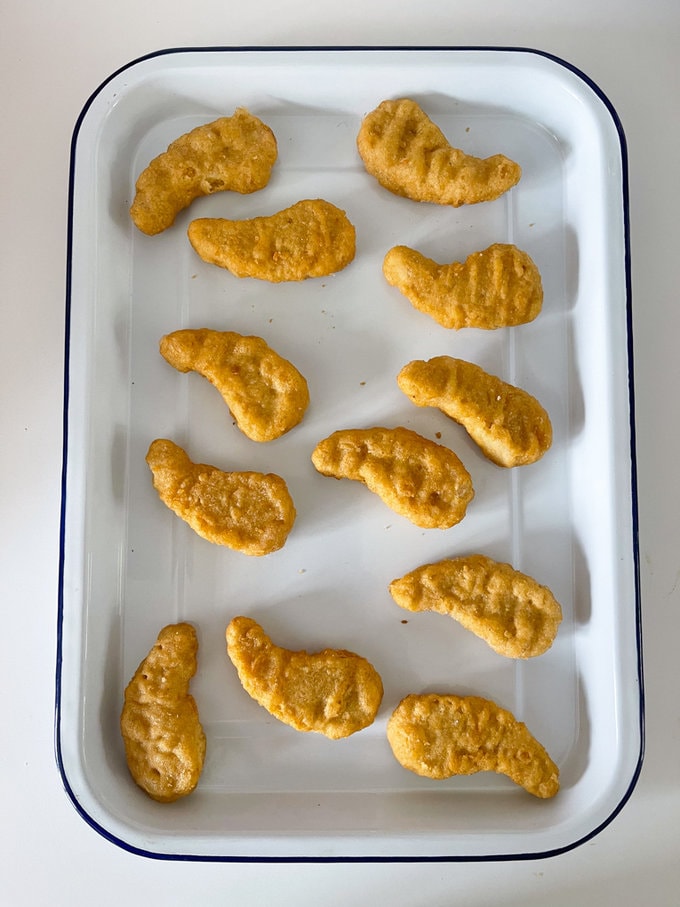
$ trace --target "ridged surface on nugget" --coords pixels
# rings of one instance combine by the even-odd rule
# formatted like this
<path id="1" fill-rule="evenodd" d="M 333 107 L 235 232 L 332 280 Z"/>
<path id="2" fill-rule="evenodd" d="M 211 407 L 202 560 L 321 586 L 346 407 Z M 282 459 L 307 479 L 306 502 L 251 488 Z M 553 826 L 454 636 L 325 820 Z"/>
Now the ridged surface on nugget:
<path id="1" fill-rule="evenodd" d="M 206 741 L 195 701 L 189 692 L 190 682 L 196 671 L 198 643 L 195 629 L 189 623 L 180 623 L 162 628 L 155 644 L 140 665 L 126 688 L 120 724 L 129 769 L 136 783 L 151 797 L 160 802 L 171 802 L 192 792 L 199 781 L 205 759 Z"/>
<path id="2" fill-rule="evenodd" d="M 496 243 L 484 250 L 471 253 L 463 263 L 440 264 L 409 247 L 397 246 L 389 250 L 383 262 L 383 273 L 388 283 L 401 291 L 416 309 L 428 315 L 445 328 L 458 329 L 469 327 L 489 330 L 528 323 L 537 317 L 543 306 L 543 292 L 541 276 L 530 256 L 513 245 Z"/>
<path id="3" fill-rule="evenodd" d="M 191 527 L 201 537 L 215 544 L 223 545 L 248 555 L 261 556 L 277 550 L 284 545 L 295 519 L 296 511 L 285 481 L 279 475 L 254 472 L 225 472 L 211 465 L 194 463 L 182 448 L 168 439 L 156 439 L 150 446 L 146 459 L 153 475 L 153 483 L 162 501 Z"/>
<path id="4" fill-rule="evenodd" d="M 319 443 L 312 454 L 312 462 L 319 472 L 330 477 L 354 479 L 363 483 L 394 511 L 422 528 L 446 529 L 461 521 L 474 494 L 471 477 L 455 453 L 447 448 L 402 427 L 392 429 L 377 427 L 366 429 L 349 429 L 337 431 Z"/>
<path id="5" fill-rule="evenodd" d="M 438 356 L 427 361 L 415 360 L 406 365 L 397 376 L 398 386 L 417 406 L 434 406 L 463 426 L 488 459 L 501 467 L 512 467 L 531 464 L 541 458 L 552 444 L 552 425 L 548 414 L 538 400 L 526 391 L 490 374 L 474 363 L 447 356 Z"/>
<path id="6" fill-rule="evenodd" d="M 249 194 L 262 188 L 267 184 L 278 153 L 276 139 L 271 129 L 258 118 L 243 108 L 238 108 L 232 117 L 224 117 L 198 127 L 174 140 L 165 152 L 156 157 L 139 176 L 136 183 L 136 192 L 130 211 L 131 219 L 141 231 L 149 235 L 158 234 L 172 225 L 178 213 L 199 197 L 226 190 Z"/>
<path id="7" fill-rule="evenodd" d="M 252 440 L 260 442 L 270 441 L 286 433 L 301 421 L 309 403 L 309 392 L 307 382 L 294 365 L 277 353 L 260 337 L 203 329 L 184 329 L 164 336 L 160 342 L 160 353 L 172 366 L 182 372 L 195 371 L 209 380 L 221 394 L 241 431 Z"/>
<path id="8" fill-rule="evenodd" d="M 559 790 L 559 770 L 543 746 L 513 714 L 490 700 L 475 696 L 461 697 L 449 694 L 412 694 L 402 700 L 388 721 L 387 737 L 396 759 L 402 766 L 419 775 L 440 780 L 456 775 L 469 775 L 482 771 L 492 771 L 503 774 L 534 796 L 545 799 L 555 796 Z"/>
<path id="9" fill-rule="evenodd" d="M 541 655 L 552 646 L 562 620 L 562 609 L 550 589 L 508 564 L 499 562 L 480 554 L 446 559 L 422 566 L 393 581 L 388 588 L 398 606 L 412 612 L 431 611 L 451 617 L 483 640 L 497 653 L 510 658 L 527 658 Z"/>
<path id="10" fill-rule="evenodd" d="M 451 145 L 442 132 L 417 103 L 409 99 L 385 100 L 363 119 L 357 138 L 357 146 L 367 171 L 391 192 L 413 200 L 457 207 L 496 199 L 517 183 L 522 175 L 520 166 L 500 153 L 485 159 L 474 157 Z"/>
<path id="11" fill-rule="evenodd" d="M 276 718 L 299 731 L 314 731 L 333 739 L 346 737 L 370 725 L 374 720 L 383 697 L 383 683 L 377 671 L 365 658 L 349 651 L 338 649 L 327 649 L 311 654 L 304 651 L 292 651 L 274 644 L 259 624 L 250 618 L 239 616 L 231 621 L 226 631 L 227 651 L 246 692 Z"/>
<path id="12" fill-rule="evenodd" d="M 193 248 L 204 261 L 226 269 L 238 277 L 251 277 L 273 282 L 296 281 L 329 275 L 343 269 L 354 259 L 356 246 L 355 230 L 345 212 L 323 199 L 306 199 L 274 214 L 243 220 L 212 218 L 197 219 L 189 225 L 188 235 Z"/>

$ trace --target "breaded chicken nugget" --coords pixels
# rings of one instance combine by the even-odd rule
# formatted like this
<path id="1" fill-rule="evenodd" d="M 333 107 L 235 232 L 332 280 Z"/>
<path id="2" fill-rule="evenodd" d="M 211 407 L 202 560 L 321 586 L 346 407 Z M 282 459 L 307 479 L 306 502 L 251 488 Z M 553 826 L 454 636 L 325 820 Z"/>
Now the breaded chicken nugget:
<path id="1" fill-rule="evenodd" d="M 449 616 L 485 641 L 496 652 L 509 658 L 527 658 L 541 655 L 551 647 L 562 619 L 562 608 L 550 590 L 531 577 L 512 568 L 509 564 L 497 562 L 483 555 L 457 557 L 422 566 L 391 582 L 389 590 L 395 602 L 404 609 L 413 612 L 430 611 Z"/>
<path id="2" fill-rule="evenodd" d="M 490 374 L 473 363 L 447 356 L 438 356 L 427 361 L 415 360 L 406 365 L 397 376 L 398 387 L 417 405 L 436 407 L 464 427 L 488 459 L 501 467 L 513 467 L 534 463 L 543 456 L 552 444 L 552 426 L 547 412 L 531 394 Z"/>
<path id="3" fill-rule="evenodd" d="M 417 103 L 409 99 L 385 100 L 363 119 L 357 139 L 358 149 L 367 171 L 392 193 L 417 201 L 456 207 L 496 199 L 517 183 L 522 175 L 520 166 L 501 154 L 482 159 L 465 154 L 462 150 L 452 147 L 441 131 L 429 118 Z"/>
<path id="4" fill-rule="evenodd" d="M 193 463 L 183 449 L 169 440 L 157 439 L 150 445 L 146 460 L 153 474 L 153 483 L 162 501 L 189 525 L 201 537 L 215 544 L 223 545 L 248 555 L 259 556 L 268 554 L 279 549 L 284 545 L 295 519 L 296 511 L 285 481 L 277 475 L 254 472 L 223 472 L 212 465 Z"/>
<path id="5" fill-rule="evenodd" d="M 209 380 L 218 390 L 227 404 L 238 426 L 245 435 L 254 441 L 265 442 L 279 437 L 298 424 L 302 419 L 309 403 L 309 392 L 306 380 L 293 365 L 270 348 L 262 338 L 206 329 L 176 331 L 163 337 L 160 342 L 160 353 L 170 365 L 182 372 L 195 371 Z"/>
<path id="6" fill-rule="evenodd" d="M 344 211 L 322 199 L 301 200 L 290 207 L 272 215 L 243 220 L 208 218 L 194 220 L 189 226 L 188 235 L 193 248 L 204 261 L 226 269 L 238 277 L 252 277 L 272 282 L 299 281 L 312 277 L 326 276 L 341 270 L 354 259 L 356 242 L 355 230 Z"/>
<path id="7" fill-rule="evenodd" d="M 246 692 L 276 718 L 300 732 L 315 731 L 333 739 L 346 737 L 370 725 L 374 720 L 383 697 L 383 684 L 377 671 L 366 659 L 354 653 L 337 649 L 328 649 L 312 654 L 302 651 L 292 651 L 275 645 L 260 626 L 251 618 L 235 617 L 226 630 L 227 651 Z"/>
<path id="8" fill-rule="evenodd" d="M 277 158 L 277 143 L 272 130 L 244 108 L 238 108 L 232 117 L 225 117 L 196 128 L 173 141 L 167 150 L 154 159 L 137 179 L 135 196 L 130 211 L 131 219 L 141 231 L 149 235 L 158 234 L 173 224 L 178 213 L 187 207 L 198 197 L 221 191 L 229 190 L 244 194 L 251 193 L 262 188 L 268 183 L 272 168 Z"/>
<path id="9" fill-rule="evenodd" d="M 402 699 L 387 723 L 387 736 L 395 758 L 405 768 L 421 776 L 440 780 L 456 775 L 468 775 L 483 771 L 493 771 L 504 775 L 536 797 L 547 798 L 555 796 L 559 789 L 559 770 L 545 749 L 513 714 L 487 699 L 475 696 L 461 697 L 449 694 L 412 694 Z"/>
<path id="10" fill-rule="evenodd" d="M 337 479 L 346 478 L 361 481 L 394 511 L 422 528 L 447 529 L 461 521 L 474 494 L 471 477 L 454 452 L 403 427 L 391 429 L 376 427 L 367 429 L 351 429 L 337 431 L 318 444 L 312 455 L 312 462 L 320 473 Z"/>
<path id="11" fill-rule="evenodd" d="M 428 315 L 445 328 L 454 329 L 469 327 L 487 330 L 529 323 L 542 311 L 543 291 L 540 273 L 529 255 L 510 244 L 494 244 L 484 250 L 473 253 L 462 263 L 439 264 L 413 249 L 403 246 L 397 246 L 389 250 L 383 262 L 383 273 L 388 283 L 401 291 L 416 309 Z"/>
<path id="12" fill-rule="evenodd" d="M 136 783 L 152 798 L 160 802 L 171 802 L 192 792 L 199 781 L 206 753 L 206 741 L 195 701 L 188 691 L 190 682 L 196 671 L 198 643 L 195 629 L 188 623 L 179 623 L 162 628 L 155 644 L 138 668 L 126 689 L 120 723 L 129 770 Z"/>

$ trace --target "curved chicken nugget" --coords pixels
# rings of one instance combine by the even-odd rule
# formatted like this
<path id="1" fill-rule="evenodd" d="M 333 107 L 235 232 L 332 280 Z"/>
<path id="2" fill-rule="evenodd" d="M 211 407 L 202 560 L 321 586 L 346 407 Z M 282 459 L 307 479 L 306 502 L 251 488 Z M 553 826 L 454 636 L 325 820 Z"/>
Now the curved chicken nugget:
<path id="1" fill-rule="evenodd" d="M 126 689 L 120 724 L 129 769 L 135 781 L 150 797 L 160 802 L 171 802 L 192 792 L 198 783 L 205 757 L 206 741 L 195 701 L 188 691 L 190 682 L 196 671 L 198 643 L 194 628 L 185 622 L 162 628 L 155 644 L 138 668 Z"/>
<path id="2" fill-rule="evenodd" d="M 436 407 L 464 427 L 488 459 L 503 468 L 532 464 L 542 457 L 552 444 L 552 426 L 547 412 L 531 394 L 488 373 L 473 363 L 447 356 L 438 356 L 427 361 L 415 360 L 406 365 L 397 376 L 398 387 L 417 405 Z"/>
<path id="3" fill-rule="evenodd" d="M 223 545 L 248 555 L 261 556 L 277 550 L 284 545 L 295 519 L 296 511 L 285 481 L 277 475 L 254 472 L 223 472 L 212 465 L 193 463 L 183 449 L 169 440 L 157 439 L 150 445 L 146 460 L 153 474 L 153 483 L 162 501 L 191 527 L 201 537 L 215 544 Z"/>
<path id="4" fill-rule="evenodd" d="M 520 166 L 500 153 L 485 159 L 473 157 L 452 146 L 441 131 L 429 118 L 416 102 L 409 99 L 385 100 L 364 118 L 357 139 L 357 146 L 367 171 L 392 193 L 418 201 L 456 207 L 496 199 L 516 184 L 522 175 Z"/>
<path id="5" fill-rule="evenodd" d="M 517 720 L 512 713 L 481 697 L 429 694 L 412 694 L 402 699 L 387 723 L 387 737 L 395 758 L 405 768 L 421 776 L 439 780 L 456 775 L 469 775 L 481 771 L 493 771 L 504 775 L 536 797 L 547 798 L 555 796 L 559 789 L 559 770 L 544 748 L 531 734 L 524 723 Z"/>
<path id="6" fill-rule="evenodd" d="M 543 301 L 542 283 L 539 271 L 529 255 L 511 244 L 493 244 L 484 250 L 472 253 L 463 263 L 439 264 L 407 246 L 397 246 L 389 250 L 383 262 L 383 273 L 388 282 L 402 292 L 416 309 L 428 315 L 445 328 L 458 329 L 469 327 L 489 330 L 528 323 L 537 317 L 541 310 Z"/>
<path id="7" fill-rule="evenodd" d="M 160 353 L 170 365 L 182 372 L 195 371 L 209 380 L 218 390 L 227 404 L 238 426 L 245 435 L 254 441 L 265 442 L 279 437 L 297 425 L 302 419 L 309 403 L 309 392 L 306 380 L 290 362 L 279 355 L 261 338 L 205 329 L 176 331 L 163 337 L 160 342 Z"/>
<path id="8" fill-rule="evenodd" d="M 293 651 L 274 645 L 260 625 L 250 618 L 236 616 L 226 629 L 227 652 L 247 693 L 276 718 L 299 731 L 315 731 L 333 739 L 346 737 L 370 725 L 374 720 L 383 697 L 383 686 L 379 674 L 365 658 L 346 650 L 328 649 L 312 654 L 302 651 Z"/>
<path id="9" fill-rule="evenodd" d="M 431 611 L 451 617 L 483 640 L 496 652 L 509 658 L 527 658 L 541 655 L 551 647 L 562 619 L 562 609 L 550 590 L 531 577 L 516 570 L 508 564 L 498 562 L 480 554 L 464 557 L 457 557 L 422 566 L 392 582 L 388 589 L 398 606 L 412 612 Z"/>
<path id="10" fill-rule="evenodd" d="M 154 159 L 137 179 L 135 196 L 130 211 L 131 219 L 141 231 L 149 235 L 158 234 L 173 224 L 178 213 L 199 197 L 226 190 L 249 194 L 266 186 L 277 157 L 277 143 L 272 130 L 244 108 L 238 108 L 233 115 L 198 127 L 173 141 L 167 150 Z"/>
<path id="11" fill-rule="evenodd" d="M 196 252 L 204 261 L 226 269 L 238 277 L 252 277 L 272 282 L 299 281 L 312 277 L 326 276 L 341 270 L 354 259 L 356 242 L 355 229 L 342 210 L 322 199 L 300 201 L 276 214 L 244 220 L 231 220 L 216 218 L 195 219 L 188 227 L 189 239 Z"/>
<path id="12" fill-rule="evenodd" d="M 320 473 L 337 479 L 348 478 L 362 482 L 395 512 L 405 517 L 419 527 L 446 529 L 461 521 L 465 515 L 467 506 L 474 496 L 471 477 L 455 453 L 443 446 L 424 438 L 411 430 L 401 427 L 390 429 L 377 427 L 368 429 L 351 429 L 337 431 L 318 444 L 312 455 L 312 462 Z"/>

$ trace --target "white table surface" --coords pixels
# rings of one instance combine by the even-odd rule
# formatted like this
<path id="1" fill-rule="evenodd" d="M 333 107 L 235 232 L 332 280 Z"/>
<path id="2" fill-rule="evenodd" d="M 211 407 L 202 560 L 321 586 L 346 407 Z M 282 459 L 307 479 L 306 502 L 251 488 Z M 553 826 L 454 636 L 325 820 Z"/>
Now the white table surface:
<path id="1" fill-rule="evenodd" d="M 0 736 L 0 905 L 136 905 L 291 904 L 482 905 L 680 905 L 680 513 L 678 485 L 680 430 L 676 387 L 680 384 L 678 270 L 680 187 L 680 4 L 675 0 L 573 0 L 568 4 L 523 0 L 489 0 L 484 4 L 451 0 L 347 0 L 343 2 L 255 0 L 251 3 L 119 0 L 107 5 L 78 0 L 6 2 L 0 27 L 1 135 L 0 267 L 2 303 L 0 410 L 3 429 L 0 445 L 0 562 L 2 574 L 0 666 L 4 694 Z M 74 123 L 87 97 L 110 73 L 136 57 L 164 47 L 220 45 L 325 45 L 499 45 L 533 47 L 561 56 L 588 74 L 611 99 L 624 125 L 629 152 L 641 568 L 647 740 L 643 771 L 631 799 L 611 824 L 591 841 L 559 857 L 525 862 L 438 864 L 246 865 L 163 862 L 133 856 L 106 841 L 82 822 L 63 791 L 53 755 L 53 716 L 60 487 L 66 217 L 69 144 Z"/>

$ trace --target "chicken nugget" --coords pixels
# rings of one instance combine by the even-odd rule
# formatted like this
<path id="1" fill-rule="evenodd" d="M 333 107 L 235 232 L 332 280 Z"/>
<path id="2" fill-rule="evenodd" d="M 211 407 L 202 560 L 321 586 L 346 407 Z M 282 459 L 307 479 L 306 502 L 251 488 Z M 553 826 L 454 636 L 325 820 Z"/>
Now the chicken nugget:
<path id="1" fill-rule="evenodd" d="M 447 329 L 476 328 L 489 330 L 528 323 L 536 318 L 542 309 L 543 291 L 540 273 L 529 255 L 511 244 L 497 243 L 469 255 L 464 263 L 439 264 L 407 246 L 396 246 L 389 250 L 383 261 L 383 273 L 389 284 L 400 290 L 416 309 L 428 315 Z"/>
<path id="2" fill-rule="evenodd" d="M 441 131 L 416 102 L 409 99 L 385 100 L 363 119 L 357 138 L 357 147 L 366 169 L 385 188 L 397 195 L 417 201 L 457 207 L 496 199 L 516 184 L 522 175 L 520 166 L 500 153 L 484 160 L 467 154 L 451 145 Z"/>
<path id="3" fill-rule="evenodd" d="M 543 456 L 552 444 L 552 425 L 547 412 L 531 394 L 490 374 L 471 362 L 446 356 L 438 356 L 427 361 L 415 360 L 406 365 L 396 378 L 399 386 L 415 405 L 436 407 L 465 428 L 487 458 L 499 466 L 510 467 L 532 464 Z"/>
<path id="4" fill-rule="evenodd" d="M 247 693 L 277 719 L 299 731 L 305 732 L 314 731 L 333 739 L 346 737 L 370 725 L 374 720 L 382 700 L 383 684 L 379 674 L 366 659 L 354 653 L 339 649 L 327 649 L 311 654 L 304 651 L 292 651 L 275 645 L 259 624 L 250 618 L 239 616 L 232 620 L 226 630 L 227 652 Z"/>
<path id="5" fill-rule="evenodd" d="M 469 775 L 482 771 L 492 771 L 505 775 L 532 795 L 542 799 L 554 797 L 559 789 L 559 770 L 543 746 L 513 714 L 490 700 L 475 696 L 462 697 L 449 694 L 411 694 L 402 700 L 387 722 L 387 737 L 395 758 L 405 768 L 421 776 L 439 780 L 456 775 Z"/>
<path id="6" fill-rule="evenodd" d="M 266 186 L 278 154 L 276 139 L 271 129 L 244 108 L 238 108 L 231 117 L 224 117 L 198 127 L 174 140 L 165 152 L 156 157 L 139 176 L 136 182 L 136 192 L 130 211 L 133 222 L 145 234 L 154 235 L 163 231 L 173 224 L 178 213 L 189 206 L 196 198 L 220 191 L 230 190 L 243 194 L 249 194 Z"/>
<path id="7" fill-rule="evenodd" d="M 395 512 L 405 517 L 419 527 L 447 529 L 461 521 L 474 494 L 471 477 L 454 452 L 403 427 L 391 429 L 376 427 L 367 429 L 350 429 L 336 431 L 318 444 L 312 455 L 312 461 L 316 469 L 324 475 L 339 479 L 346 478 L 362 482 Z"/>
<path id="8" fill-rule="evenodd" d="M 202 771 L 206 749 L 206 741 L 195 700 L 189 692 L 190 682 L 196 671 L 198 643 L 195 629 L 189 623 L 180 623 L 162 628 L 155 644 L 140 665 L 126 688 L 120 722 L 128 767 L 134 780 L 150 797 L 160 802 L 171 802 L 189 794 L 195 789 Z"/>
<path id="9" fill-rule="evenodd" d="M 170 365 L 182 372 L 195 371 L 209 380 L 218 390 L 227 404 L 238 426 L 247 437 L 258 442 L 270 441 L 286 433 L 301 421 L 309 403 L 309 392 L 306 380 L 294 366 L 268 346 L 262 338 L 206 329 L 187 329 L 176 331 L 163 337 L 160 342 L 160 353 Z"/>
<path id="10" fill-rule="evenodd" d="M 151 443 L 146 459 L 153 475 L 153 483 L 162 501 L 201 537 L 215 544 L 226 546 L 247 555 L 262 556 L 280 549 L 285 543 L 296 516 L 294 504 L 284 480 L 279 475 L 254 472 L 224 472 L 213 466 L 193 463 L 183 449 L 170 440 L 158 439 Z"/>
<path id="11" fill-rule="evenodd" d="M 188 230 L 189 240 L 197 253 L 204 261 L 226 269 L 239 278 L 250 277 L 272 282 L 299 281 L 312 277 L 326 276 L 341 270 L 354 259 L 356 242 L 355 230 L 345 212 L 323 199 L 301 200 L 291 206 L 272 215 L 243 220 L 231 220 L 219 218 L 204 218 L 191 221 Z"/>
<path id="12" fill-rule="evenodd" d="M 552 646 L 562 619 L 562 609 L 550 589 L 508 564 L 495 561 L 483 555 L 476 554 L 448 559 L 421 566 L 391 583 L 388 589 L 395 602 L 404 609 L 412 612 L 431 611 L 451 617 L 483 640 L 497 653 L 510 658 L 527 658 L 541 655 Z"/>

